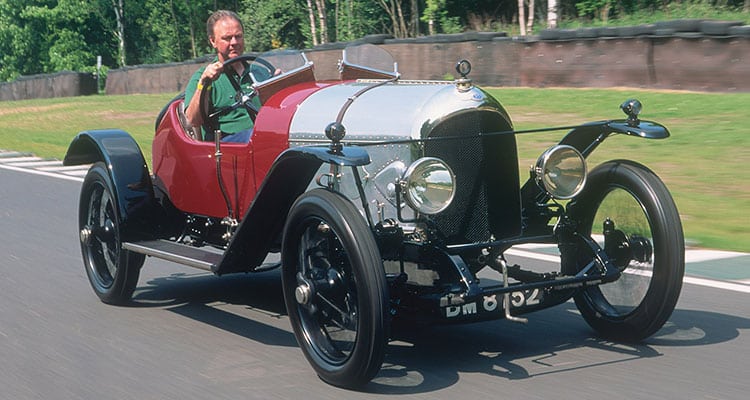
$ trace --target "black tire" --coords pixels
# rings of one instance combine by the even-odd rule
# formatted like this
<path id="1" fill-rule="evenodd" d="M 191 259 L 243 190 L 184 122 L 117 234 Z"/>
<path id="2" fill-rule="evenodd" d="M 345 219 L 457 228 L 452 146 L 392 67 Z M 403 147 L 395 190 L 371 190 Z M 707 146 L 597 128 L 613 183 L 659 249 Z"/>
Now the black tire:
<path id="1" fill-rule="evenodd" d="M 306 357 L 321 379 L 333 385 L 348 388 L 357 388 L 369 382 L 380 370 L 384 357 L 389 331 L 387 284 L 380 254 L 371 231 L 353 204 L 341 195 L 322 189 L 315 189 L 300 196 L 292 207 L 285 225 L 282 248 L 282 280 L 286 307 L 296 338 Z"/>
<path id="2" fill-rule="evenodd" d="M 116 198 L 113 193 L 113 185 L 105 164 L 97 161 L 89 170 L 82 185 L 79 207 L 79 230 L 83 260 L 87 276 L 92 287 L 102 302 L 110 304 L 124 304 L 130 300 L 137 284 L 140 271 L 145 259 L 144 255 L 129 252 L 121 247 L 119 211 Z"/>
<path id="3" fill-rule="evenodd" d="M 602 234 L 604 220 L 609 217 L 615 224 L 615 228 L 621 231 L 629 238 L 634 237 L 631 248 L 635 257 L 621 267 L 624 272 L 617 281 L 583 289 L 574 297 L 576 305 L 584 318 L 599 334 L 608 339 L 631 342 L 641 341 L 659 330 L 671 315 L 680 294 L 684 272 L 684 237 L 678 211 L 668 190 L 661 180 L 645 166 L 629 161 L 609 161 L 592 170 L 585 190 L 571 206 L 572 217 L 579 222 L 579 232 L 586 235 Z M 603 247 L 603 240 L 598 240 Z"/>

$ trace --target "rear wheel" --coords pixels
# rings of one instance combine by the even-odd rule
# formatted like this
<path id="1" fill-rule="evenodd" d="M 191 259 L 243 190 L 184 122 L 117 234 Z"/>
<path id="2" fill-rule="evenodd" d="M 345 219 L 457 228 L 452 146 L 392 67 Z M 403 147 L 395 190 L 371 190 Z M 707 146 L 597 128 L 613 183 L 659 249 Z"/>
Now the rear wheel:
<path id="1" fill-rule="evenodd" d="M 297 200 L 289 213 L 284 232 L 282 251 L 283 272 L 282 277 L 286 307 L 297 339 L 306 357 L 317 373 L 324 381 L 337 386 L 353 388 L 366 384 L 377 374 L 383 361 L 387 340 L 389 322 L 387 316 L 388 295 L 385 276 L 379 251 L 369 228 L 355 207 L 340 195 L 320 188 L 306 193 Z"/>
<path id="2" fill-rule="evenodd" d="M 584 289 L 575 296 L 575 302 L 585 320 L 604 337 L 626 341 L 639 341 L 651 335 L 661 328 L 670 316 L 678 300 L 684 273 L 684 239 L 678 211 L 666 187 L 656 175 L 644 166 L 629 161 L 610 161 L 595 168 L 590 174 L 586 189 L 571 206 L 572 215 L 579 225 L 579 232 L 594 237 L 605 250 L 608 256 L 622 271 L 620 278 L 613 282 Z"/>
<path id="3" fill-rule="evenodd" d="M 87 275 L 91 285 L 97 295 L 104 303 L 121 304 L 129 301 L 136 286 L 141 268 L 145 259 L 144 255 L 129 252 L 121 248 L 119 212 L 116 199 L 113 194 L 113 185 L 105 164 L 98 161 L 91 167 L 84 180 L 81 192 L 79 208 L 79 232 L 83 259 Z"/>

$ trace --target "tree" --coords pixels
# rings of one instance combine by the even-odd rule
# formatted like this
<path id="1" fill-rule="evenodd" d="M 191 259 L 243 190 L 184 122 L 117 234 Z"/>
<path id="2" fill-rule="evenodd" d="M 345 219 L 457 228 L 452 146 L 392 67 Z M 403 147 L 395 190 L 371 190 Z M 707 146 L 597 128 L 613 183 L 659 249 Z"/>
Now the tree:
<path id="1" fill-rule="evenodd" d="M 518 0 L 518 19 L 521 37 L 531 33 L 533 28 L 534 14 L 534 0 L 522 0 Z M 525 9 L 528 1 L 528 18 L 526 15 L 526 10 Z"/>
<path id="2" fill-rule="evenodd" d="M 395 37 L 400 38 L 408 37 L 408 31 L 406 22 L 402 8 L 400 0 L 378 0 L 378 3 L 390 18 L 391 22 L 392 33 Z M 427 0 L 429 4 L 431 0 Z"/>
<path id="3" fill-rule="evenodd" d="M 420 35 L 419 18 L 419 7 L 418 0 L 411 0 L 411 34 L 414 38 Z"/>
<path id="4" fill-rule="evenodd" d="M 325 0 L 306 0 L 308 18 L 309 18 L 310 29 L 313 45 L 328 43 L 329 39 L 327 25 L 328 24 L 327 17 L 327 9 Z"/>
<path id="5" fill-rule="evenodd" d="M 451 14 L 448 7 L 448 0 L 427 0 L 422 17 L 422 21 L 428 24 L 428 31 L 431 36 L 437 33 L 457 33 L 463 30 L 463 26 L 460 22 L 459 17 Z"/>
<path id="6" fill-rule="evenodd" d="M 243 12 L 239 12 L 245 27 L 245 35 L 246 51 L 264 51 L 282 48 L 304 48 L 306 39 L 305 28 L 310 28 L 307 24 L 308 19 L 307 10 L 299 0 L 279 0 L 271 2 L 266 0 L 243 0 L 242 5 Z"/>
<path id="7" fill-rule="evenodd" d="M 605 23 L 608 21 L 609 13 L 613 4 L 615 0 L 578 0 L 575 5 L 580 15 L 594 16 L 598 17 L 601 21 Z"/>
<path id="8" fill-rule="evenodd" d="M 18 76 L 66 70 L 91 71 L 95 70 L 96 56 L 101 55 L 106 59 L 110 59 L 110 42 L 103 39 L 106 30 L 97 12 L 98 4 L 81 0 L 36 0 L 32 1 L 10 0 L 0 0 L 0 80 L 10 80 Z"/>
<path id="9" fill-rule="evenodd" d="M 336 36 L 330 39 L 337 41 L 344 41 L 355 40 L 369 34 L 389 32 L 389 18 L 382 7 L 379 3 L 371 0 L 336 0 L 336 4 L 343 3 L 339 8 L 338 16 L 334 19 L 335 27 L 334 32 Z"/>
<path id="10" fill-rule="evenodd" d="M 548 7 L 547 18 L 547 29 L 556 29 L 558 25 L 558 9 L 557 0 L 547 0 Z"/>
<path id="11" fill-rule="evenodd" d="M 46 40 L 45 27 L 41 24 L 34 27 L 28 27 L 35 22 L 24 15 L 27 4 L 21 0 L 0 0 L 0 81 L 10 81 L 23 74 L 36 73 L 41 73 L 41 61 L 37 55 L 39 54 L 37 47 L 42 40 Z M 41 31 L 35 35 L 41 40 L 32 41 L 30 35 L 37 26 Z M 40 2 L 30 2 L 35 5 Z"/>
<path id="12" fill-rule="evenodd" d="M 115 32 L 116 37 L 118 41 L 119 66 L 126 66 L 126 50 L 125 35 L 124 10 L 123 0 L 111 0 L 112 5 L 116 20 L 116 24 L 117 28 Z"/>
<path id="13" fill-rule="evenodd" d="M 319 42 L 317 31 L 317 25 L 315 21 L 315 11 L 311 0 L 306 0 L 307 5 L 307 9 L 309 20 L 309 25 L 312 38 L 312 42 L 313 46 L 318 46 Z"/>
<path id="14" fill-rule="evenodd" d="M 320 43 L 324 44 L 329 42 L 328 30 L 327 27 L 328 23 L 327 18 L 327 13 L 325 0 L 315 0 L 318 15 L 318 19 L 320 35 Z"/>

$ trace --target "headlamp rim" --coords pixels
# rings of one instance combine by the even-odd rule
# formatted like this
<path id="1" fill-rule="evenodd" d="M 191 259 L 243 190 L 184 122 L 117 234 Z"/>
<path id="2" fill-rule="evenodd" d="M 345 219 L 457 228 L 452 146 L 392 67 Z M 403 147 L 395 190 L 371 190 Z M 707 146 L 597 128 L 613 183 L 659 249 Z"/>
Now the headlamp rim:
<path id="1" fill-rule="evenodd" d="M 401 187 L 407 204 L 415 211 L 422 214 L 431 215 L 439 214 L 447 209 L 452 203 L 455 198 L 457 186 L 456 185 L 456 176 L 448 164 L 439 158 L 433 157 L 421 157 L 409 165 L 401 179 Z M 412 197 L 409 188 L 415 171 L 420 167 L 428 163 L 432 163 L 435 162 L 439 163 L 449 174 L 451 182 L 451 193 L 449 199 L 445 201 L 443 205 L 435 210 L 430 210 L 426 211 L 420 207 L 418 203 Z"/>
<path id="2" fill-rule="evenodd" d="M 572 146 L 568 145 L 559 144 L 551 147 L 544 151 L 537 160 L 533 168 L 534 179 L 538 187 L 546 192 L 551 197 L 558 200 L 568 200 L 574 198 L 579 195 L 584 188 L 586 184 L 588 172 L 586 160 L 579 150 Z M 564 195 L 560 195 L 549 188 L 545 178 L 545 173 L 546 167 L 552 156 L 563 151 L 572 151 L 578 158 L 581 162 L 582 172 L 582 177 L 574 190 L 570 194 Z"/>

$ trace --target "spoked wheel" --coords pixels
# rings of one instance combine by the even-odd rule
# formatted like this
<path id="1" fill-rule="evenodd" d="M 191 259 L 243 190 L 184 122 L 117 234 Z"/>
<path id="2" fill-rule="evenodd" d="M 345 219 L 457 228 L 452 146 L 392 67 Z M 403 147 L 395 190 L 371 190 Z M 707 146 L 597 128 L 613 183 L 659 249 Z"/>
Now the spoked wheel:
<path id="1" fill-rule="evenodd" d="M 301 196 L 292 207 L 285 226 L 282 251 L 284 297 L 287 309 L 297 340 L 309 362 L 324 381 L 337 386 L 354 388 L 367 384 L 378 372 L 384 359 L 389 323 L 387 316 L 388 297 L 386 280 L 379 251 L 370 230 L 356 208 L 347 200 L 338 194 L 317 188 Z"/>
<path id="2" fill-rule="evenodd" d="M 129 252 L 121 248 L 120 231 L 117 202 L 113 194 L 112 183 L 104 163 L 98 162 L 91 167 L 84 180 L 81 192 L 79 208 L 79 229 L 82 253 L 87 276 L 96 294 L 104 303 L 121 304 L 129 301 L 136 286 L 141 268 L 145 259 L 143 255 Z"/>
<path id="3" fill-rule="evenodd" d="M 579 232 L 586 235 L 591 234 L 601 245 L 609 257 L 622 273 L 619 279 L 613 282 L 584 289 L 575 296 L 576 305 L 587 322 L 604 337 L 624 341 L 639 341 L 651 335 L 661 328 L 670 316 L 679 297 L 684 273 L 684 238 L 678 211 L 666 187 L 656 175 L 644 166 L 629 161 L 610 161 L 599 166 L 590 173 L 586 189 L 571 206 L 572 216 L 579 224 Z M 582 255 L 582 264 L 586 262 Z"/>

